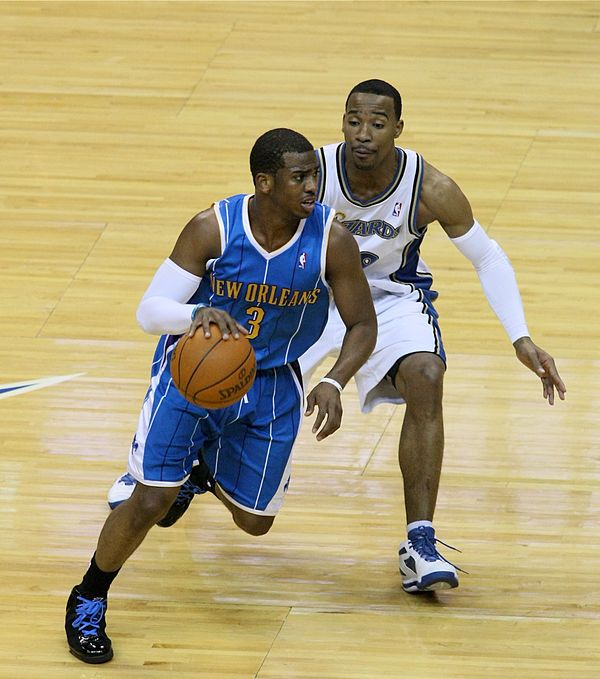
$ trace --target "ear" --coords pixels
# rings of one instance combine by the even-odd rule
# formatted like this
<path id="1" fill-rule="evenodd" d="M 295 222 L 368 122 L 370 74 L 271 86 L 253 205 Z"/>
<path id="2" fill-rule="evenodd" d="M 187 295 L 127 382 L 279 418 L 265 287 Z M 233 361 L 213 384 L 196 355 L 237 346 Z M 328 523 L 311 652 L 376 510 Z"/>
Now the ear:
<path id="1" fill-rule="evenodd" d="M 403 131 L 404 123 L 402 119 L 399 119 L 397 123 L 396 122 L 396 127 L 394 137 L 397 138 L 401 135 L 402 131 Z"/>
<path id="2" fill-rule="evenodd" d="M 346 113 L 344 113 L 342 119 L 342 127 L 341 129 L 342 133 L 344 132 L 345 122 L 346 117 Z"/>
<path id="3" fill-rule="evenodd" d="M 266 195 L 271 193 L 273 189 L 274 183 L 274 179 L 273 175 L 265 173 L 258 173 L 255 177 L 254 181 L 256 192 Z"/>

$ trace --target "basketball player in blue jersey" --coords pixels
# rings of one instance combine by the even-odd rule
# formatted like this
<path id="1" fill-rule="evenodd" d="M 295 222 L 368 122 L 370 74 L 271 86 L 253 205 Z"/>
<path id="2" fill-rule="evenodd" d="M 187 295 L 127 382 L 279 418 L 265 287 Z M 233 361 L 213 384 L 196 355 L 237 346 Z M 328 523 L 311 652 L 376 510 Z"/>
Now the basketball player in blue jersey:
<path id="1" fill-rule="evenodd" d="M 315 201 L 318 171 L 314 148 L 303 136 L 289 129 L 276 129 L 261 135 L 249 154 L 255 189 L 254 196 L 236 195 L 221 201 L 192 219 L 182 231 L 169 258 L 159 267 L 137 311 L 138 321 L 147 332 L 161 335 L 152 365 L 151 379 L 130 453 L 129 472 L 136 482 L 134 492 L 109 515 L 99 536 L 96 551 L 81 583 L 74 587 L 67 602 L 65 628 L 70 652 L 86 663 L 104 663 L 113 657 L 112 645 L 105 628 L 108 589 L 123 564 L 140 545 L 150 528 L 164 517 L 198 460 L 199 451 L 210 478 L 210 488 L 231 513 L 235 523 L 248 534 L 263 535 L 271 528 L 290 480 L 291 450 L 302 420 L 303 388 L 297 358 L 320 338 L 333 299 L 346 327 L 343 346 L 335 365 L 307 396 L 307 416 L 317 411 L 313 431 L 320 441 L 340 427 L 342 411 L 340 393 L 375 347 L 377 324 L 369 290 L 354 239 L 334 218 L 334 211 Z M 219 410 L 202 409 L 185 400 L 173 384 L 169 366 L 172 351 L 182 333 L 203 332 L 210 337 L 210 323 L 216 323 L 227 341 L 235 342 L 243 332 L 251 340 L 258 364 L 254 385 L 238 403 Z"/>
<path id="2" fill-rule="evenodd" d="M 505 253 L 474 218 L 471 207 L 458 185 L 413 151 L 395 146 L 403 128 L 400 93 L 382 80 L 369 80 L 356 85 L 349 93 L 343 118 L 344 142 L 323 147 L 318 152 L 321 172 L 318 199 L 336 208 L 336 216 L 356 238 L 378 318 L 378 337 L 375 351 L 355 375 L 362 410 L 367 413 L 380 402 L 407 403 L 399 443 L 399 462 L 403 478 L 408 538 L 400 545 L 399 558 L 404 590 L 411 593 L 457 587 L 457 569 L 439 553 L 432 524 L 439 485 L 444 445 L 442 398 L 446 358 L 434 303 L 438 293 L 432 290 L 432 277 L 420 256 L 420 246 L 430 223 L 437 222 L 462 254 L 471 261 L 478 274 L 484 293 L 513 345 L 518 359 L 541 379 L 544 397 L 553 405 L 556 391 L 562 400 L 567 390 L 557 371 L 553 358 L 530 339 L 513 269 Z M 328 354 L 339 348 L 343 330 L 339 315 L 333 311 L 321 339 L 300 360 L 306 380 L 316 365 Z"/>

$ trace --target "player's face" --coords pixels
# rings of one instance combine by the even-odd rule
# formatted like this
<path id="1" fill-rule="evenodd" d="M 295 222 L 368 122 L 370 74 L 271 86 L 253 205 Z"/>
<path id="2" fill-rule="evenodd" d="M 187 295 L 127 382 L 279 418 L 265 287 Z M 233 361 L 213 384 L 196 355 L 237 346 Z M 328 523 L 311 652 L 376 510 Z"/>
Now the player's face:
<path id="1" fill-rule="evenodd" d="M 394 153 L 395 140 L 401 133 L 403 124 L 401 120 L 396 120 L 393 98 L 385 96 L 363 93 L 353 93 L 349 99 L 343 121 L 343 131 L 347 147 L 347 159 L 359 169 L 366 170 L 375 170 L 389 155 Z"/>
<path id="2" fill-rule="evenodd" d="M 314 208 L 318 177 L 318 166 L 314 150 L 303 153 L 287 153 L 283 154 L 284 166 L 276 172 L 274 186 L 274 197 L 281 206 L 295 216 L 301 219 L 307 218 L 312 212 Z"/>

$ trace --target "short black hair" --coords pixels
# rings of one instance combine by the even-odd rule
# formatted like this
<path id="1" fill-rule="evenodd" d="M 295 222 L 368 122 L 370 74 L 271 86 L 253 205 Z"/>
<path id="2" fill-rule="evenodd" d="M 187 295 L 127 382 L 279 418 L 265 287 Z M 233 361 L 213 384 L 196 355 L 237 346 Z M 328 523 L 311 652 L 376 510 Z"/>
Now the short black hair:
<path id="1" fill-rule="evenodd" d="M 382 80 L 376 79 L 370 79 L 355 85 L 349 93 L 346 101 L 345 108 L 347 109 L 349 99 L 352 94 L 357 93 L 373 94 L 392 98 L 394 105 L 394 109 L 397 120 L 400 120 L 402 113 L 402 103 L 401 96 L 397 89 L 390 84 Z"/>
<path id="2" fill-rule="evenodd" d="M 278 128 L 266 132 L 257 139 L 250 153 L 250 168 L 253 179 L 259 173 L 275 175 L 278 169 L 284 167 L 283 154 L 288 153 L 302 153 L 314 151 L 314 146 L 301 134 L 293 130 L 285 128 Z"/>

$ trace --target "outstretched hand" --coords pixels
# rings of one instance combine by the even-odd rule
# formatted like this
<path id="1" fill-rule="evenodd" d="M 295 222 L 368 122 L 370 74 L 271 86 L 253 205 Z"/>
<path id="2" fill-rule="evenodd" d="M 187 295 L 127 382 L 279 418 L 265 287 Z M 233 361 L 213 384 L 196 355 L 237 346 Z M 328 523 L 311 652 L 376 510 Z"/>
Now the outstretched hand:
<path id="1" fill-rule="evenodd" d="M 534 344 L 532 340 L 528 337 L 523 337 L 516 341 L 514 345 L 517 357 L 522 363 L 537 375 L 541 379 L 543 387 L 543 397 L 548 400 L 550 405 L 554 405 L 554 395 L 556 390 L 561 400 L 565 400 L 566 387 L 557 370 L 554 359 L 546 351 Z"/>
<path id="2" fill-rule="evenodd" d="M 318 411 L 312 430 L 319 442 L 336 431 L 341 426 L 342 412 L 341 398 L 336 386 L 323 382 L 316 385 L 307 396 L 307 407 L 304 415 L 309 416 L 313 414 L 315 407 L 317 407 Z"/>

